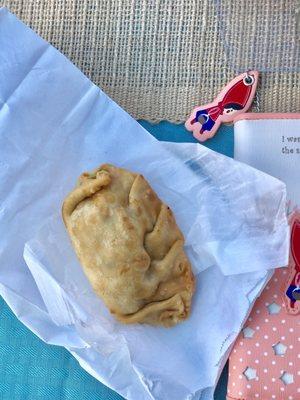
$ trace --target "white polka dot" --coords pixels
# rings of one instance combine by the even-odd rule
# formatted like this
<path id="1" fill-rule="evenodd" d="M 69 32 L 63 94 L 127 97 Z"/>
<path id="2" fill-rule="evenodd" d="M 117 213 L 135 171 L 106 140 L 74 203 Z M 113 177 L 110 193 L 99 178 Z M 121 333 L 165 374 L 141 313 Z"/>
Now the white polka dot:
<path id="1" fill-rule="evenodd" d="M 300 341 L 300 337 L 298 337 L 298 341 Z"/>
<path id="2" fill-rule="evenodd" d="M 259 330 L 261 328 L 258 326 L 256 326 L 256 330 Z"/>
<path id="3" fill-rule="evenodd" d="M 234 349 L 234 353 L 238 352 L 236 351 L 238 350 Z"/>
<path id="4" fill-rule="evenodd" d="M 244 342 L 243 344 L 243 341 L 240 341 L 239 345 L 240 343 L 240 346 L 243 346 Z"/>
<path id="5" fill-rule="evenodd" d="M 285 340 L 285 336 L 283 336 L 282 335 L 281 340 Z"/>
<path id="6" fill-rule="evenodd" d="M 264 386 L 263 389 L 266 390 L 269 388 L 266 386 Z"/>
<path id="7" fill-rule="evenodd" d="M 270 396 L 273 398 L 271 399 L 276 399 L 276 396 L 274 395 Z"/>
<path id="8" fill-rule="evenodd" d="M 236 368 L 235 364 L 233 367 L 234 371 Z"/>
<path id="9" fill-rule="evenodd" d="M 290 345 L 289 348 L 292 349 L 293 349 L 293 345 Z"/>
<path id="10" fill-rule="evenodd" d="M 293 400 L 293 396 L 289 396 L 288 399 L 289 400 Z"/>
<path id="11" fill-rule="evenodd" d="M 268 286 L 266 286 L 266 290 L 269 290 L 271 288 Z"/>
<path id="12" fill-rule="evenodd" d="M 288 271 L 284 270 L 282 271 L 283 275 L 286 275 L 288 273 L 286 272 Z"/>
<path id="13" fill-rule="evenodd" d="M 268 352 L 264 352 L 264 354 L 263 352 L 264 356 L 268 356 Z"/>
<path id="14" fill-rule="evenodd" d="M 259 398 L 259 394 L 257 392 L 255 395 L 256 398 Z"/>
<path id="15" fill-rule="evenodd" d="M 245 386 L 249 389 L 251 389 L 251 385 L 249 384 L 248 384 Z"/>
<path id="16" fill-rule="evenodd" d="M 269 371 L 265 368 L 264 370 L 263 368 L 263 372 L 266 373 Z"/>
<path id="17" fill-rule="evenodd" d="M 300 393 L 300 388 L 297 388 L 297 393 Z"/>
<path id="18" fill-rule="evenodd" d="M 285 321 L 284 319 L 280 321 L 282 322 L 280 323 L 285 324 L 286 320 Z"/>
<path id="19" fill-rule="evenodd" d="M 257 358 L 255 361 L 256 364 L 259 364 L 259 360 Z M 300 371 L 299 370 L 299 372 L 300 372 Z"/>
<path id="20" fill-rule="evenodd" d="M 289 332 L 293 333 L 291 332 L 294 332 L 294 330 L 295 329 L 291 328 L 290 327 Z"/>
<path id="21" fill-rule="evenodd" d="M 273 359 L 272 364 L 272 365 L 276 365 L 276 363 Z"/>
<path id="22" fill-rule="evenodd" d="M 240 391 L 238 392 L 239 396 L 242 396 L 244 394 Z"/>
<path id="23" fill-rule="evenodd" d="M 230 371 L 228 374 L 229 378 L 231 375 Z"/>
<path id="24" fill-rule="evenodd" d="M 264 339 L 268 339 L 270 337 L 268 335 L 264 335 Z"/>
<path id="25" fill-rule="evenodd" d="M 266 307 L 270 305 L 269 304 L 267 301 L 265 304 Z"/>
<path id="26" fill-rule="evenodd" d="M 235 386 L 235 382 L 232 382 L 232 386 Z"/>
<path id="27" fill-rule="evenodd" d="M 284 387 L 280 387 L 280 390 L 283 391 L 285 390 Z"/>
<path id="28" fill-rule="evenodd" d="M 261 345 L 257 342 L 256 344 L 255 342 L 255 346 L 258 347 Z"/>
<path id="29" fill-rule="evenodd" d="M 255 313 L 260 314 L 260 310 L 259 309 L 255 311 L 257 312 Z"/>
<path id="30" fill-rule="evenodd" d="M 273 383 L 274 382 L 276 381 L 276 378 L 273 378 L 271 379 Z"/>
<path id="31" fill-rule="evenodd" d="M 239 379 L 242 379 L 243 378 L 242 375 L 239 375 Z"/>
<path id="32" fill-rule="evenodd" d="M 241 362 L 243 362 L 243 359 L 241 358 L 238 360 Z"/>
<path id="33" fill-rule="evenodd" d="M 267 324 L 269 321 L 269 319 L 266 318 L 265 321 Z"/>
<path id="34" fill-rule="evenodd" d="M 251 355 L 251 351 L 249 349 L 247 352 L 248 355 Z"/>
<path id="35" fill-rule="evenodd" d="M 273 331 L 277 331 L 277 328 L 275 327 L 272 328 Z"/>
<path id="36" fill-rule="evenodd" d="M 274 282 L 278 282 L 278 278 L 274 278 Z M 274 296 L 275 297 L 277 297 L 276 293 Z"/>
<path id="37" fill-rule="evenodd" d="M 297 375 L 300 375 L 300 371 L 299 372 L 298 370 Z"/>
<path id="38" fill-rule="evenodd" d="M 298 354 L 297 357 L 300 358 L 300 354 Z"/>

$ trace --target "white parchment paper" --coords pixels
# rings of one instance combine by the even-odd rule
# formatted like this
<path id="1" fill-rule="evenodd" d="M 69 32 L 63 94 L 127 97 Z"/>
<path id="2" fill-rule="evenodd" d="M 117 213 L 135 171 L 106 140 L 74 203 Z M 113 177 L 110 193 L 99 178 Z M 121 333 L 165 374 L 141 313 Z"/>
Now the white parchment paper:
<path id="1" fill-rule="evenodd" d="M 46 342 L 66 347 L 89 373 L 130 400 L 179 400 L 212 399 L 214 388 L 230 348 L 255 300 L 274 268 L 287 264 L 288 248 L 288 227 L 285 215 L 285 187 L 283 183 L 254 169 L 211 151 L 200 145 L 160 143 L 93 84 L 60 53 L 40 38 L 5 9 L 0 9 L 0 292 L 20 320 Z M 179 225 L 186 237 L 186 248 L 197 278 L 197 287 L 190 319 L 172 329 L 167 329 L 140 325 L 124 326 L 116 322 L 90 288 L 71 247 L 60 217 L 61 203 L 81 172 L 95 167 L 104 162 L 111 162 L 143 174 L 160 196 L 173 210 Z"/>

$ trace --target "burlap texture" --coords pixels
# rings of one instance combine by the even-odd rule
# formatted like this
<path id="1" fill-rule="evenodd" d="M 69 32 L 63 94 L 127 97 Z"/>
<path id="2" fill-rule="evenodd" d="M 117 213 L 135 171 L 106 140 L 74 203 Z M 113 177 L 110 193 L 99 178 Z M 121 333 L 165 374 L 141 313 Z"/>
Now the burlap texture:
<path id="1" fill-rule="evenodd" d="M 222 87 L 237 74 L 247 69 L 258 68 L 262 71 L 259 89 L 260 111 L 294 112 L 300 109 L 299 32 L 297 37 L 297 1 L 290 0 L 102 0 L 0 0 L 0 5 L 6 6 L 39 34 L 63 53 L 110 96 L 136 118 L 153 121 L 168 120 L 175 122 L 183 122 L 194 106 L 211 101 Z"/>

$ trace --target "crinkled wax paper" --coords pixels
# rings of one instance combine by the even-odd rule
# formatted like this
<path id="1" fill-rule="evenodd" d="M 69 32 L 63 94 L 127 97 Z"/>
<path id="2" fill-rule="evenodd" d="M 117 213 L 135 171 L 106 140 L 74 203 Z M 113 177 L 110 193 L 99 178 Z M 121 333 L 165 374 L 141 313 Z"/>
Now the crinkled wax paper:
<path id="1" fill-rule="evenodd" d="M 212 399 L 214 388 L 230 348 L 255 300 L 275 267 L 286 265 L 288 249 L 288 228 L 285 215 L 285 187 L 283 183 L 254 169 L 211 151 L 200 145 L 167 144 L 158 142 L 56 50 L 40 38 L 5 9 L 0 9 L 0 288 L 0 292 L 20 320 L 46 342 L 65 346 L 89 373 L 127 398 L 133 400 L 175 400 Z M 116 322 L 92 291 L 77 261 L 62 223 L 60 211 L 63 198 L 72 189 L 79 174 L 104 162 L 110 162 L 143 174 L 160 196 L 173 210 L 186 239 L 186 250 L 192 262 L 197 282 L 191 317 L 185 322 L 171 329 L 139 325 L 125 326 Z"/>

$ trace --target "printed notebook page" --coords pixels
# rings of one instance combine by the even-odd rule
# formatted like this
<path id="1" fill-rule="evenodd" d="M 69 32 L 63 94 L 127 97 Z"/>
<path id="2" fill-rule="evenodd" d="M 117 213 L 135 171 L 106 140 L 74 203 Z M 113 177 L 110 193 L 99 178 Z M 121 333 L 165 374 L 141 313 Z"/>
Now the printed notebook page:
<path id="1" fill-rule="evenodd" d="M 263 171 L 285 182 L 287 186 L 288 199 L 295 205 L 299 206 L 300 200 L 300 182 L 299 178 L 300 162 L 300 114 L 243 114 L 236 120 L 234 128 L 234 158 Z"/>

